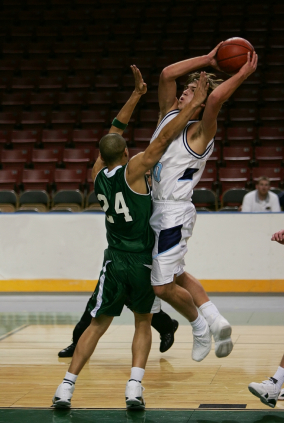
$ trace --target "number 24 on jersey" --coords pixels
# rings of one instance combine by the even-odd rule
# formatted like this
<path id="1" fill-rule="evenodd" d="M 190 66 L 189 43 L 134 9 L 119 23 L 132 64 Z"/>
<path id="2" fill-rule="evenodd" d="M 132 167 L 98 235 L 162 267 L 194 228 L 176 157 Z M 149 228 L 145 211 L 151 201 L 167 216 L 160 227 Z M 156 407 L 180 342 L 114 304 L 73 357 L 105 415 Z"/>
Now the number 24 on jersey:
<path id="1" fill-rule="evenodd" d="M 125 221 L 127 222 L 134 221 L 129 213 L 129 209 L 126 204 L 123 196 L 122 192 L 117 192 L 115 198 L 115 210 L 117 214 L 124 214 Z M 114 220 L 112 216 L 108 216 L 107 213 L 108 208 L 109 210 L 109 204 L 107 198 L 102 194 L 98 194 L 97 198 L 98 198 L 99 201 L 103 201 L 103 210 L 106 214 L 107 219 L 110 223 L 114 223 Z"/>

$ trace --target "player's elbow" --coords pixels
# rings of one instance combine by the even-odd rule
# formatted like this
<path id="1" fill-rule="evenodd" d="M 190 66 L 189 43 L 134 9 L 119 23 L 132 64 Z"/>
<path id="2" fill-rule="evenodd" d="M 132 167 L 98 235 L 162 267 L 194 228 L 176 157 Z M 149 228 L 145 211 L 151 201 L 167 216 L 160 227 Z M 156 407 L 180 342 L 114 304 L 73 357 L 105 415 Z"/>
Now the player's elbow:
<path id="1" fill-rule="evenodd" d="M 213 107 L 221 107 L 224 101 L 220 96 L 213 91 L 209 96 L 207 102 L 207 104 Z"/>
<path id="2" fill-rule="evenodd" d="M 162 71 L 160 75 L 160 80 L 162 81 L 166 81 L 171 80 L 173 79 L 172 70 L 171 72 L 171 67 L 169 66 L 167 67 L 165 67 Z"/>

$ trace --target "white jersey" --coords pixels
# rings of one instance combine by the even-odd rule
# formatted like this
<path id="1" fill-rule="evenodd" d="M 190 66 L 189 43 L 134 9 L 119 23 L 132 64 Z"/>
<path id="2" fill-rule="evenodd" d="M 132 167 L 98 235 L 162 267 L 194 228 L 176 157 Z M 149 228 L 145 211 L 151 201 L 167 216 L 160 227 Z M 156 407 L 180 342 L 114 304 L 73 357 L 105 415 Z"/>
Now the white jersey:
<path id="1" fill-rule="evenodd" d="M 189 121 L 178 137 L 172 142 L 163 155 L 158 163 L 154 167 L 152 173 L 152 181 L 153 199 L 159 201 L 184 201 L 191 200 L 194 188 L 200 180 L 206 164 L 206 162 L 212 153 L 214 148 L 214 138 L 210 141 L 204 153 L 200 155 L 194 152 L 189 146 L 187 142 L 187 131 L 190 125 L 197 121 Z M 158 126 L 151 139 L 150 143 L 157 137 L 164 126 L 177 116 L 180 110 L 173 110 L 166 114 Z"/>

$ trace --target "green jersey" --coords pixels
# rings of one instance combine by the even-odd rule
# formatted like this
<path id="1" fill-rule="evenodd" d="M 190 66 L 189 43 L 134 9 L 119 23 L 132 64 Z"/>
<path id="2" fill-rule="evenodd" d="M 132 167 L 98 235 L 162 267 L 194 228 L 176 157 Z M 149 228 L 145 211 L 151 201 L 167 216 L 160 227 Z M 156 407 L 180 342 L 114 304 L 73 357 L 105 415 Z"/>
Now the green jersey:
<path id="1" fill-rule="evenodd" d="M 153 249 L 154 243 L 154 234 L 150 226 L 149 222 L 152 212 L 152 205 L 150 189 L 148 194 L 139 194 L 134 192 L 128 185 L 125 178 L 126 166 L 118 166 L 109 172 L 107 168 L 102 169 L 97 175 L 94 186 L 96 195 L 106 215 L 105 221 L 107 233 L 107 239 L 109 247 L 122 251 L 139 253 L 148 251 Z"/>

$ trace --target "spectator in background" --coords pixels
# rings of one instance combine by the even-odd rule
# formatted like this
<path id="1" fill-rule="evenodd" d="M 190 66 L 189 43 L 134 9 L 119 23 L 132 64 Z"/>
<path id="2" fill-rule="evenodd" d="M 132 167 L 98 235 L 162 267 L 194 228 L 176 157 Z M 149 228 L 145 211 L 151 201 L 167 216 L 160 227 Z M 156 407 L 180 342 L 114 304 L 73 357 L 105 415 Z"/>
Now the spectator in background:
<path id="1" fill-rule="evenodd" d="M 264 176 L 258 179 L 256 186 L 256 190 L 250 192 L 244 196 L 242 206 L 242 212 L 280 212 L 281 210 L 278 196 L 274 193 L 270 191 L 270 179 Z"/>

